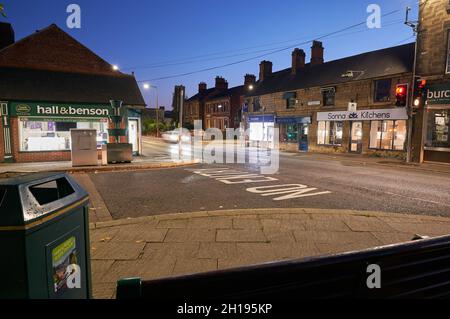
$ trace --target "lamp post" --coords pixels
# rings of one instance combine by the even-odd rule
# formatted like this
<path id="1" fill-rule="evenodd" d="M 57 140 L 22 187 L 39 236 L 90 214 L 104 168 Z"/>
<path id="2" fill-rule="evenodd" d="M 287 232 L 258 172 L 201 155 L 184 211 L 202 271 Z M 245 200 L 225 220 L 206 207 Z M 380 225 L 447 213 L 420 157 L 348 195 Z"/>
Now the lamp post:
<path id="1" fill-rule="evenodd" d="M 145 85 L 144 83 L 144 88 L 145 90 L 149 90 L 150 88 L 154 88 L 156 91 L 156 129 L 156 136 L 158 139 L 159 135 L 159 91 L 157 86 L 146 83 Z"/>

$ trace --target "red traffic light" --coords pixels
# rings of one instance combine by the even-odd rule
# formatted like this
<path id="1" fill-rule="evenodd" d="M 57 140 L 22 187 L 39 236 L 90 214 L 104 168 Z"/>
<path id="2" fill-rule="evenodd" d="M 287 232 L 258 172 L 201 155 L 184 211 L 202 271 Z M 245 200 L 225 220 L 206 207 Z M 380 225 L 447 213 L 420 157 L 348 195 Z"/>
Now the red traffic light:
<path id="1" fill-rule="evenodd" d="M 405 107 L 407 106 L 408 96 L 408 84 L 400 84 L 396 86 L 396 106 L 401 107 Z"/>

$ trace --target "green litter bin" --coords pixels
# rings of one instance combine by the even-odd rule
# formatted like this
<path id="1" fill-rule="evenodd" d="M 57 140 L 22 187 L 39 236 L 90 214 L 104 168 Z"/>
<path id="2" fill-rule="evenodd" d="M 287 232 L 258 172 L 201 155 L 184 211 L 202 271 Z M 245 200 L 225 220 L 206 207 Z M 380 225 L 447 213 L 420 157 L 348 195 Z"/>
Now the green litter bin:
<path id="1" fill-rule="evenodd" d="M 38 173 L 0 180 L 0 299 L 82 299 L 91 298 L 91 283 L 89 237 L 88 204 L 89 199 L 88 195 L 69 175 L 62 173 Z"/>

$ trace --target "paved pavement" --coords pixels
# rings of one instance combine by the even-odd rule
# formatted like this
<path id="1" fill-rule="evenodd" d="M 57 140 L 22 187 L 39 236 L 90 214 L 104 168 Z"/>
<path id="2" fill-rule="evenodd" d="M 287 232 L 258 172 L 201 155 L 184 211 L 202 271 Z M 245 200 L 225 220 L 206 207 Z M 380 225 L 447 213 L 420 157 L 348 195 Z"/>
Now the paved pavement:
<path id="1" fill-rule="evenodd" d="M 94 223 L 91 226 L 91 247 L 94 297 L 99 298 L 113 298 L 117 280 L 136 276 L 147 280 L 217 270 L 281 260 L 292 259 L 359 250 L 408 241 L 416 234 L 432 236 L 446 235 L 450 233 L 450 219 L 437 217 L 339 210 L 297 209 L 252 209 L 163 215 Z"/>

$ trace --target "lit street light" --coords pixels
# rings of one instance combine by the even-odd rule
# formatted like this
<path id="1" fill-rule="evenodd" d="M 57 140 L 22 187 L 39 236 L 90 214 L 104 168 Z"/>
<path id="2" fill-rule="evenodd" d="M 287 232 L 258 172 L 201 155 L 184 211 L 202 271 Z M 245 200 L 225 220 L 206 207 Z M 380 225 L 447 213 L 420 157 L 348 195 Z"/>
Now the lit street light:
<path id="1" fill-rule="evenodd" d="M 158 139 L 159 135 L 159 96 L 158 87 L 144 82 L 143 87 L 146 90 L 150 90 L 150 88 L 154 88 L 156 91 L 156 129 L 156 136 Z"/>

